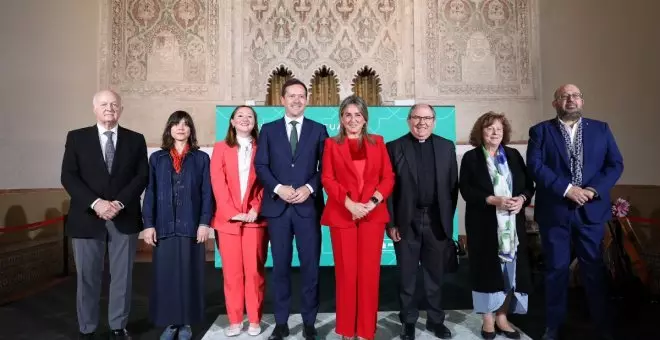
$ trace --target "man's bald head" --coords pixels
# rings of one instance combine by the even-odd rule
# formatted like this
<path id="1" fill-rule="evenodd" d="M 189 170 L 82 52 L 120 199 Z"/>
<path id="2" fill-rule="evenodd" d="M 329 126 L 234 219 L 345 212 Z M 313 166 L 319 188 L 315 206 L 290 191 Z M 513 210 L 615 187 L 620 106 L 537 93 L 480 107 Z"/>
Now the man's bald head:
<path id="1" fill-rule="evenodd" d="M 559 118 L 564 121 L 577 121 L 582 115 L 582 110 L 584 102 L 582 94 L 579 88 L 573 84 L 566 84 L 559 87 L 554 93 L 554 99 L 552 104 L 556 111 Z"/>
<path id="2" fill-rule="evenodd" d="M 96 106 L 96 104 L 99 98 L 105 95 L 109 95 L 114 96 L 121 104 L 121 98 L 119 94 L 112 90 L 108 89 L 103 89 L 105 90 L 101 90 L 94 94 L 93 99 L 93 105 Z"/>
<path id="3" fill-rule="evenodd" d="M 95 113 L 98 123 L 109 129 L 110 129 L 117 125 L 118 121 L 123 109 L 121 102 L 121 97 L 115 92 L 111 90 L 101 90 L 94 95 L 93 100 L 94 113 Z"/>

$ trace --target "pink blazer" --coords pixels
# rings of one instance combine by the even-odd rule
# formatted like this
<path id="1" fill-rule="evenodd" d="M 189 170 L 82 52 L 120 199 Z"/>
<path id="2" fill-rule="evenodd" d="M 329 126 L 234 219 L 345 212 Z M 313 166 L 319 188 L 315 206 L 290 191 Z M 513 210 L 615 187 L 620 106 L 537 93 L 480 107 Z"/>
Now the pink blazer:
<path id="1" fill-rule="evenodd" d="M 260 214 L 263 195 L 263 187 L 257 179 L 254 167 L 254 158 L 256 154 L 257 144 L 253 141 L 252 162 L 250 168 L 247 187 L 244 199 L 241 202 L 240 183 L 238 168 L 238 148 L 229 146 L 222 140 L 214 145 L 210 166 L 211 182 L 216 203 L 216 208 L 212 223 L 213 228 L 221 232 L 232 234 L 239 234 L 242 227 L 266 227 L 266 221 L 261 216 L 253 223 L 229 220 L 240 213 L 248 213 L 251 208 Z"/>

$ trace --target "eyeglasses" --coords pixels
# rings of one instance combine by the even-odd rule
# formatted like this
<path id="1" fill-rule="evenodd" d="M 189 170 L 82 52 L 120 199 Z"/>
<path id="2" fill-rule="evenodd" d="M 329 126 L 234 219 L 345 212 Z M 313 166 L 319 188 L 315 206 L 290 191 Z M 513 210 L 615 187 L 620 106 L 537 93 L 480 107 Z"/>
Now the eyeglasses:
<path id="1" fill-rule="evenodd" d="M 565 101 L 569 99 L 576 100 L 580 99 L 583 97 L 582 93 L 574 93 L 570 94 L 564 94 L 556 98 L 560 101 Z"/>
<path id="2" fill-rule="evenodd" d="M 413 115 L 408 118 L 414 121 L 414 122 L 418 122 L 422 121 L 430 123 L 431 122 L 436 118 L 433 116 L 419 116 Z"/>

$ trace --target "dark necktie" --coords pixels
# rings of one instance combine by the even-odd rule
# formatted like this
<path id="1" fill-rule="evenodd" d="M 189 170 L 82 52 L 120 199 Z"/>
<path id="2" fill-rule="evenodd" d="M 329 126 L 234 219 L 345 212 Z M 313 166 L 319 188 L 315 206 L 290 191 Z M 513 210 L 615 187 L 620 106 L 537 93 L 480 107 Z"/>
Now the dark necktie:
<path id="1" fill-rule="evenodd" d="M 290 138 L 290 142 L 292 154 L 295 155 L 295 153 L 298 141 L 298 133 L 296 127 L 298 123 L 297 121 L 291 121 L 290 123 L 292 127 L 291 129 Z"/>
<path id="2" fill-rule="evenodd" d="M 111 131 L 107 131 L 103 133 L 105 134 L 103 135 L 107 136 L 107 141 L 105 145 L 105 162 L 107 167 L 108 173 L 111 173 L 112 166 L 115 153 L 115 149 L 112 137 L 114 133 Z"/>

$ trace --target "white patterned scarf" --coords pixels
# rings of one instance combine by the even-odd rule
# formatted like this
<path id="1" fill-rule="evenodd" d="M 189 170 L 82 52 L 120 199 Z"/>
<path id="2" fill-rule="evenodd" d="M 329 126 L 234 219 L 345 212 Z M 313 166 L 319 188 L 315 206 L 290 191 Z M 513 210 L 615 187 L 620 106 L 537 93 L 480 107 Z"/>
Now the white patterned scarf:
<path id="1" fill-rule="evenodd" d="M 494 195 L 508 198 L 512 197 L 512 177 L 503 147 L 500 145 L 493 158 L 482 145 L 482 150 L 486 159 L 489 176 L 493 185 Z M 515 258 L 516 251 L 519 244 L 516 229 L 516 215 L 509 211 L 496 208 L 496 215 L 498 226 L 497 230 L 499 250 L 498 254 L 502 262 L 512 262 Z"/>
<path id="2" fill-rule="evenodd" d="M 575 140 L 571 142 L 571 137 L 561 121 L 559 123 L 560 130 L 567 148 L 567 150 L 569 157 L 571 176 L 571 184 L 577 186 L 582 186 L 583 158 L 583 153 L 582 118 L 577 123 Z"/>

